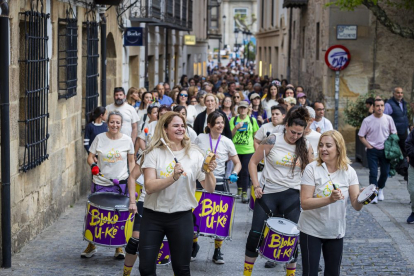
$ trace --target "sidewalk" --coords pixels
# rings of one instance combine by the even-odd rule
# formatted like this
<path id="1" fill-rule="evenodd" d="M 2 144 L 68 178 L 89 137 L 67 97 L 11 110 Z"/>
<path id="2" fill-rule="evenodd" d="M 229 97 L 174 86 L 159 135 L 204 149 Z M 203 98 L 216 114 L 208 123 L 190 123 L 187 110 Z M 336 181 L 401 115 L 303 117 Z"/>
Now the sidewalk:
<path id="1" fill-rule="evenodd" d="M 345 238 L 341 275 L 414 275 L 414 225 L 407 225 L 406 220 L 411 211 L 409 204 L 409 198 L 405 183 L 401 177 L 397 176 L 388 180 L 385 192 L 385 200 L 376 205 L 367 205 L 360 213 L 348 207 L 347 224 L 347 234 Z M 0 268 L 0 275 L 122 275 L 123 261 L 113 259 L 114 249 L 98 247 L 98 253 L 90 259 L 81 259 L 80 254 L 87 245 L 82 236 L 86 197 L 84 197 L 60 217 L 56 223 L 46 229 L 12 258 L 12 269 L 6 270 Z M 191 263 L 192 275 L 198 276 L 205 275 L 242 275 L 245 245 L 251 222 L 252 215 L 247 206 L 238 200 L 236 210 L 233 235 L 233 240 L 224 242 L 222 250 L 226 264 L 222 265 L 215 265 L 211 260 L 214 249 L 214 242 L 211 238 L 199 237 L 201 247 L 196 261 Z M 259 257 L 253 271 L 253 275 L 285 275 L 282 264 L 273 269 L 264 268 L 265 259 Z M 368 186 L 368 170 L 356 162 L 355 166 L 361 185 Z M 157 268 L 158 275 L 173 275 L 171 265 Z M 139 275 L 138 260 L 131 275 Z M 297 275 L 301 275 L 300 259 L 298 265 Z"/>

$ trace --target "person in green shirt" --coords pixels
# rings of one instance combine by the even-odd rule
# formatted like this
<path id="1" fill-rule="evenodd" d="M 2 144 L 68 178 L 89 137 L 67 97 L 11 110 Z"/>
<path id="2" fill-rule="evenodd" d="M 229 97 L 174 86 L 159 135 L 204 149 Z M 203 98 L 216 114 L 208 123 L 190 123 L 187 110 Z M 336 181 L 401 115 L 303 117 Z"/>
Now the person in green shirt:
<path id="1" fill-rule="evenodd" d="M 239 115 L 234 117 L 230 120 L 230 128 L 232 132 L 233 139 L 232 139 L 242 165 L 242 169 L 239 173 L 239 178 L 237 181 L 238 191 L 238 195 L 242 197 L 242 203 L 247 203 L 248 201 L 247 191 L 249 184 L 250 174 L 249 176 L 248 166 L 250 159 L 255 151 L 254 146 L 254 136 L 259 128 L 258 124 L 255 118 L 248 116 L 248 103 L 245 101 L 241 101 L 238 107 L 237 111 Z"/>

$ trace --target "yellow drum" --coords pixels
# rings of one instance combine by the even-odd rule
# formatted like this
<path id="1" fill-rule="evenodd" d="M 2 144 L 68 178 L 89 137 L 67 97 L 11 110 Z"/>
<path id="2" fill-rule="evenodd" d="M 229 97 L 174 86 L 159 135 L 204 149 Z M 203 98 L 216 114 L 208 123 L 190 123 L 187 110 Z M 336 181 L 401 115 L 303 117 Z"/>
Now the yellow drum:
<path id="1" fill-rule="evenodd" d="M 136 181 L 136 193 L 138 194 L 136 198 L 136 201 L 138 201 L 142 193 L 142 192 L 144 185 L 144 177 L 142 173 L 141 175 Z"/>

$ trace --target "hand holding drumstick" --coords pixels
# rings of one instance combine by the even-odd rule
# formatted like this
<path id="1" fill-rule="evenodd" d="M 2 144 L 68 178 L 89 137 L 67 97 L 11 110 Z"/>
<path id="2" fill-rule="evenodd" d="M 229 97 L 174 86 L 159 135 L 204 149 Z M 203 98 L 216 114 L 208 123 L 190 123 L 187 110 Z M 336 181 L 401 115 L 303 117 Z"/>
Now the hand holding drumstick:
<path id="1" fill-rule="evenodd" d="M 336 186 L 334 183 L 333 186 L 334 189 L 331 194 L 330 199 L 331 197 L 331 202 L 333 203 L 339 200 L 340 200 L 344 199 L 344 195 L 343 197 L 341 190 L 336 188 Z"/>

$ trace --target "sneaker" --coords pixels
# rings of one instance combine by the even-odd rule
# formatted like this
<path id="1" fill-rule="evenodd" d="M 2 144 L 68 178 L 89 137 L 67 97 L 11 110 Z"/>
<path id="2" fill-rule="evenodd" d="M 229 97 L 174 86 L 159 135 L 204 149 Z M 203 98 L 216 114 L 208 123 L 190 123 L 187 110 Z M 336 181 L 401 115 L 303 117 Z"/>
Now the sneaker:
<path id="1" fill-rule="evenodd" d="M 125 259 L 125 254 L 122 248 L 118 247 L 120 248 L 116 248 L 114 256 L 117 259 Z"/>
<path id="2" fill-rule="evenodd" d="M 191 258 L 191 261 L 194 261 L 196 258 L 198 252 L 200 248 L 199 244 L 196 242 L 197 243 L 193 243 Z"/>
<path id="3" fill-rule="evenodd" d="M 410 224 L 414 223 L 414 212 L 410 213 L 412 214 L 407 218 L 407 223 Z"/>
<path id="4" fill-rule="evenodd" d="M 378 195 L 378 199 L 379 201 L 383 201 L 384 200 L 384 196 L 383 189 L 379 189 Z"/>
<path id="5" fill-rule="evenodd" d="M 276 262 L 268 261 L 265 263 L 265 268 L 272 268 L 276 267 L 277 263 Z"/>
<path id="6" fill-rule="evenodd" d="M 81 258 L 89 258 L 93 256 L 97 251 L 96 246 L 93 244 L 92 243 L 88 243 L 88 245 L 86 249 L 81 253 Z"/>
<path id="7" fill-rule="evenodd" d="M 248 203 L 249 199 L 247 195 L 247 192 L 242 192 L 242 203 Z"/>
<path id="8" fill-rule="evenodd" d="M 223 264 L 225 263 L 223 258 L 222 256 L 221 249 L 219 248 L 217 248 L 214 250 L 213 261 L 216 264 Z"/>
<path id="9" fill-rule="evenodd" d="M 238 188 L 237 197 L 240 198 L 242 194 L 242 188 Z"/>
<path id="10" fill-rule="evenodd" d="M 377 204 L 378 202 L 378 196 L 374 198 L 371 202 L 371 204 Z"/>

